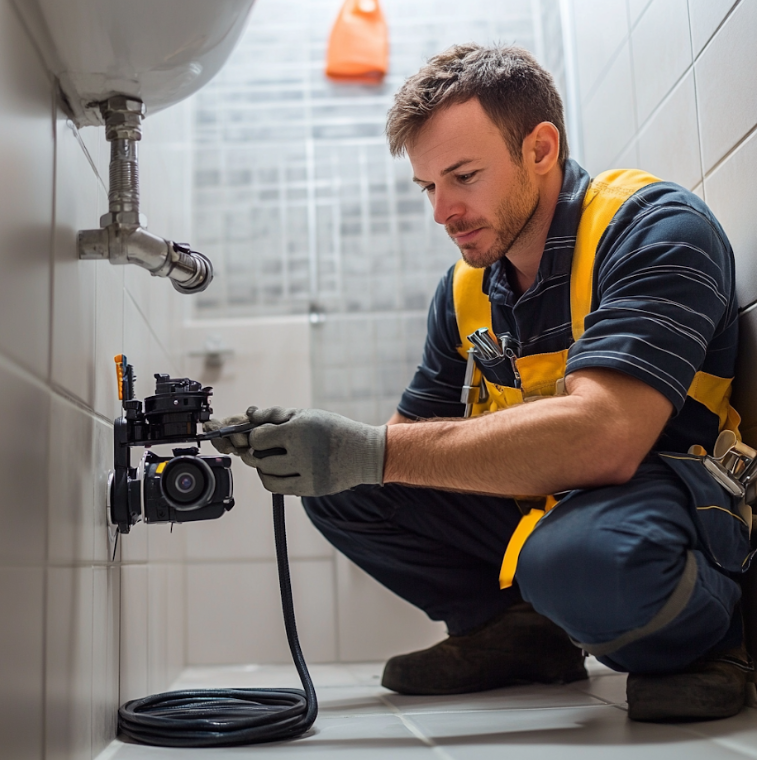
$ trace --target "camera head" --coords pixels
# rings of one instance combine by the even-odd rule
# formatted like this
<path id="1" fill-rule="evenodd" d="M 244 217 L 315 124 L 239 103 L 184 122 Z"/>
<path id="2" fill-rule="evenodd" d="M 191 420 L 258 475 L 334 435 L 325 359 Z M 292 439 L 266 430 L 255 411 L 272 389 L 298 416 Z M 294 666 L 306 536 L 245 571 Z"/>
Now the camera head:
<path id="1" fill-rule="evenodd" d="M 111 473 L 108 490 L 110 518 L 120 533 L 128 533 L 132 525 L 142 519 L 146 522 L 186 522 L 218 518 L 234 506 L 230 456 L 201 456 L 199 446 L 173 449 L 173 456 L 162 457 L 149 450 L 152 445 L 197 442 L 218 436 L 218 432 L 210 434 L 198 433 L 198 425 L 210 419 L 212 412 L 209 401 L 213 389 L 188 378 L 173 378 L 165 374 L 156 374 L 155 394 L 144 399 L 144 403 L 134 398 L 135 374 L 124 355 L 115 356 L 120 400 L 125 414 L 114 421 L 114 469 Z M 139 446 L 147 449 L 138 468 L 130 466 L 130 449 Z"/>

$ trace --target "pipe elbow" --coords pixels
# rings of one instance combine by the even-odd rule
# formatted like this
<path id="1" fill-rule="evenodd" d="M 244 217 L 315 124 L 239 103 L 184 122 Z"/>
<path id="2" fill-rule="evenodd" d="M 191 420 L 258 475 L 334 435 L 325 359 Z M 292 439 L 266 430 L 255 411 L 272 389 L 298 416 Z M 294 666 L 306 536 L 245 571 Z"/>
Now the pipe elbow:
<path id="1" fill-rule="evenodd" d="M 137 227 L 128 231 L 114 247 L 122 247 L 121 257 L 128 263 L 136 264 L 146 269 L 154 276 L 168 278 L 177 291 L 184 294 L 192 294 L 204 291 L 213 279 L 213 267 L 209 259 L 201 253 L 192 250 L 188 244 L 178 243 L 156 236 L 141 227 Z M 119 231 L 116 226 L 114 233 L 117 238 Z"/>

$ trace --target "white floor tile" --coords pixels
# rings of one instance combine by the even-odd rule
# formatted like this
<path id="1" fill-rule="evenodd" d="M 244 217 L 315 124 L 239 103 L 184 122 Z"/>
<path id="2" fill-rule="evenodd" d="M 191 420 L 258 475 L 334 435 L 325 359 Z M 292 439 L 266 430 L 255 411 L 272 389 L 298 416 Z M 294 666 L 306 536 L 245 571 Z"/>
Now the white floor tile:
<path id="1" fill-rule="evenodd" d="M 683 727 L 686 732 L 698 737 L 706 737 L 720 746 L 741 753 L 745 756 L 753 758 L 757 757 L 757 710 L 751 709 L 746 709 L 737 716 L 725 721 L 713 721 L 705 723 L 693 724 Z"/>
<path id="2" fill-rule="evenodd" d="M 203 750 L 197 754 L 205 760 L 288 758 L 363 760 L 378 758 L 433 760 L 541 760 L 557 756 L 561 760 L 604 760 L 608 757 L 651 760 L 722 760 L 757 756 L 757 710 L 746 710 L 734 719 L 698 724 L 674 725 L 641 724 L 629 721 L 624 706 L 626 677 L 589 660 L 590 680 L 563 686 L 523 686 L 477 694 L 442 697 L 412 697 L 396 695 L 380 687 L 381 663 L 316 665 L 311 668 L 319 699 L 319 716 L 311 733 L 297 741 L 246 747 Z M 186 669 L 172 688 L 263 687 L 300 686 L 293 666 L 273 665 L 225 667 L 197 667 Z M 187 756 L 186 751 L 114 742 L 96 760 L 181 760 Z"/>
<path id="3" fill-rule="evenodd" d="M 476 711 L 526 710 L 569 707 L 585 705 L 599 705 L 604 703 L 587 693 L 573 689 L 568 686 L 556 685 L 545 686 L 539 685 L 524 685 L 465 695 L 437 696 L 411 696 L 395 694 L 386 690 L 384 699 L 402 713 L 411 715 L 422 713 L 456 713 Z"/>
<path id="4" fill-rule="evenodd" d="M 615 674 L 609 675 L 592 675 L 588 680 L 584 681 L 576 682 L 569 686 L 573 689 L 591 695 L 610 704 L 621 705 L 626 704 L 626 678 L 625 674 Z"/>
<path id="5" fill-rule="evenodd" d="M 625 711 L 613 706 L 587 707 L 565 709 L 415 715 L 410 718 L 421 732 L 446 753 L 449 760 L 487 760 L 507 756 L 508 760 L 539 760 L 557 755 L 561 760 L 619 760 L 643 757 L 647 760 L 670 760 L 676 758 L 691 760 L 715 760 L 738 757 L 738 753 L 719 744 L 685 732 L 676 726 L 629 722 Z"/>

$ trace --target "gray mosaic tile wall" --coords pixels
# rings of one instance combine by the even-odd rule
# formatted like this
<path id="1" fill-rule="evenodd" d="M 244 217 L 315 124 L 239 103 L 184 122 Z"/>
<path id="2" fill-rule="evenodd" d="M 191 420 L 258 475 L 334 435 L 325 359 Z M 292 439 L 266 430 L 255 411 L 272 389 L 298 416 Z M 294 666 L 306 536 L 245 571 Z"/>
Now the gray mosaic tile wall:
<path id="1" fill-rule="evenodd" d="M 390 31 L 391 70 L 379 87 L 329 83 L 322 71 L 329 31 L 342 0 L 257 0 L 248 30 L 227 67 L 195 98 L 194 219 L 196 245 L 215 261 L 217 275 L 213 287 L 195 301 L 196 318 L 311 313 L 315 405 L 376 423 L 388 416 L 421 355 L 426 309 L 441 274 L 458 258 L 456 249 L 432 218 L 430 208 L 412 181 L 409 161 L 390 158 L 382 131 L 394 90 L 431 55 L 458 41 L 517 43 L 537 52 L 549 50 L 549 65 L 559 67 L 562 48 L 557 0 L 414 0 L 382 0 Z"/>

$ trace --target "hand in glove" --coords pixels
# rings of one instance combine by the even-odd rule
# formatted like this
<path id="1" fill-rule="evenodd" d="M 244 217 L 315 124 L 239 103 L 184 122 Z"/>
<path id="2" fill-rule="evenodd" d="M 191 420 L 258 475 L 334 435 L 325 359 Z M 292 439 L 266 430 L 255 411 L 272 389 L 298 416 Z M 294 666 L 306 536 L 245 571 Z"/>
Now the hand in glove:
<path id="1" fill-rule="evenodd" d="M 211 439 L 212 444 L 221 454 L 231 454 L 240 455 L 249 448 L 249 433 L 237 433 L 227 437 L 223 437 Z M 203 424 L 203 431 L 209 432 L 232 426 L 236 426 L 249 423 L 249 418 L 245 415 L 234 415 L 221 420 L 211 419 Z"/>
<path id="2" fill-rule="evenodd" d="M 238 453 L 246 464 L 256 468 L 265 488 L 272 492 L 302 496 L 319 496 L 340 492 L 361 484 L 382 484 L 386 433 L 386 426 L 376 427 L 354 421 L 337 414 L 315 409 L 284 409 L 278 406 L 263 410 L 251 406 L 247 411 L 247 419 L 256 426 L 249 434 L 248 447 L 241 446 L 239 441 L 228 440 L 226 452 Z M 224 426 L 227 420 L 217 426 Z"/>

